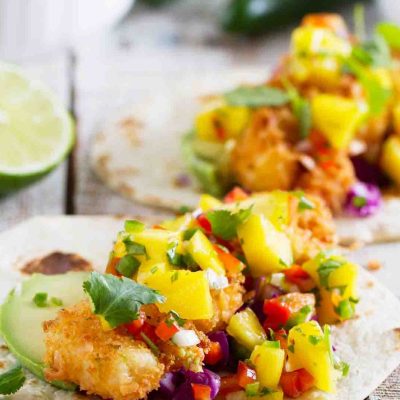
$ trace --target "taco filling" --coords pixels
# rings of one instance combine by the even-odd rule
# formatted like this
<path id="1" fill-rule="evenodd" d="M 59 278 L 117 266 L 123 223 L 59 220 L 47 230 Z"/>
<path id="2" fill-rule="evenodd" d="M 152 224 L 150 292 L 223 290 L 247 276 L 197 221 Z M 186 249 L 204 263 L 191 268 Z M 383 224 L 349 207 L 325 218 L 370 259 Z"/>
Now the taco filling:
<path id="1" fill-rule="evenodd" d="M 265 84 L 258 86 L 241 86 L 229 92 L 207 97 L 202 110 L 195 118 L 193 129 L 183 140 L 183 156 L 190 170 L 198 179 L 204 190 L 216 196 L 222 196 L 235 184 L 250 192 L 280 189 L 285 190 L 299 189 L 320 196 L 335 214 L 345 213 L 353 216 L 364 217 L 376 213 L 381 203 L 381 190 L 395 192 L 400 184 L 400 135 L 399 72 L 398 42 L 394 38 L 400 34 L 400 28 L 388 23 L 378 23 L 371 38 L 366 39 L 362 33 L 350 33 L 340 15 L 332 14 L 311 14 L 304 18 L 301 25 L 292 32 L 290 49 Z"/>
<path id="2" fill-rule="evenodd" d="M 335 247 L 335 237 L 328 210 L 318 199 L 302 194 L 276 191 L 264 195 L 244 196 L 239 200 L 222 202 L 208 195 L 203 195 L 196 210 L 151 227 L 136 220 L 128 220 L 116 239 L 104 274 L 97 272 L 72 272 L 62 275 L 34 275 L 9 295 L 2 307 L 1 320 L 2 335 L 23 365 L 48 382 L 63 388 L 77 388 L 83 393 L 97 395 L 105 399 L 130 400 L 146 398 L 207 400 L 212 399 L 251 399 L 275 400 L 298 397 L 309 392 L 334 393 L 351 368 L 344 360 L 339 360 L 332 342 L 330 326 L 354 318 L 358 300 L 357 278 L 358 267 L 344 258 Z M 31 343 L 26 346 L 28 329 Z"/>

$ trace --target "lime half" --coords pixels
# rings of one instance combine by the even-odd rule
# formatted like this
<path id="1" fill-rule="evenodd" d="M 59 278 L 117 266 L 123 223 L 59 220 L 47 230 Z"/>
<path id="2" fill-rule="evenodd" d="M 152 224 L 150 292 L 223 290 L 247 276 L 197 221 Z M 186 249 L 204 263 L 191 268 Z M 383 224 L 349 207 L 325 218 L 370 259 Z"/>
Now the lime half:
<path id="1" fill-rule="evenodd" d="M 68 112 L 58 99 L 52 94 L 50 90 L 41 83 L 28 77 L 16 66 L 0 63 L 0 193 L 6 193 L 24 186 L 44 176 L 56 167 L 68 154 L 74 142 L 74 124 Z"/>

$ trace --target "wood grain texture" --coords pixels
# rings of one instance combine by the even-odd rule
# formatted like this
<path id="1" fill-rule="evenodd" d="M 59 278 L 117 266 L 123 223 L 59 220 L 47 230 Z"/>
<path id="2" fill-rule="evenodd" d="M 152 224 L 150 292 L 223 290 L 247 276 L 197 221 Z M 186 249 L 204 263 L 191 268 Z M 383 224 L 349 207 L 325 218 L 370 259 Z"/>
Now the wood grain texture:
<path id="1" fill-rule="evenodd" d="M 66 162 L 41 181 L 33 185 L 14 193 L 0 199 L 0 231 L 33 216 L 40 215 L 54 215 L 64 213 L 64 209 L 66 189 L 65 185 L 66 171 Z M 36 60 L 32 60 L 22 65 L 28 73 L 49 85 L 64 103 L 68 107 L 69 101 L 68 57 L 66 52 L 54 54 L 50 57 L 40 57 Z"/>

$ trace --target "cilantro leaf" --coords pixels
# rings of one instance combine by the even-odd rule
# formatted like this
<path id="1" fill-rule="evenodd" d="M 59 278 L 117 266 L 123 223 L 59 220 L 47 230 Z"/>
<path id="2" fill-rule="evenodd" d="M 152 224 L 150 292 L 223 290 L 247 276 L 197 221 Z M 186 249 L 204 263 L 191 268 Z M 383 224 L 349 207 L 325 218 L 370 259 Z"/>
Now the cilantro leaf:
<path id="1" fill-rule="evenodd" d="M 348 374 L 350 369 L 350 365 L 347 363 L 343 361 L 337 361 L 339 362 L 335 362 L 334 368 L 337 370 L 341 371 L 343 377 L 346 377 Z"/>
<path id="2" fill-rule="evenodd" d="M 389 47 L 388 47 L 387 43 L 383 37 L 379 35 L 375 35 L 372 39 L 354 47 L 351 56 L 364 65 L 374 67 L 386 67 L 390 65 L 392 61 Z"/>
<path id="3" fill-rule="evenodd" d="M 8 395 L 16 393 L 23 385 L 26 379 L 22 368 L 19 364 L 15 366 L 2 374 L 0 374 L 0 395 Z"/>
<path id="4" fill-rule="evenodd" d="M 396 50 L 400 50 L 400 26 L 397 25 L 393 23 L 385 22 L 380 22 L 382 23 L 378 23 L 375 29 L 376 32 L 385 39 L 386 43 L 392 48 Z"/>
<path id="5" fill-rule="evenodd" d="M 329 289 L 329 280 L 330 274 L 344 264 L 344 261 L 331 258 L 329 258 L 321 262 L 321 263 L 317 271 L 319 276 L 320 282 L 321 285 L 326 288 Z"/>
<path id="6" fill-rule="evenodd" d="M 265 106 L 279 106 L 288 103 L 289 97 L 285 91 L 277 88 L 265 86 L 258 86 L 252 87 L 242 86 L 224 94 L 224 98 L 229 105 L 236 106 L 242 106 L 254 108 Z"/>
<path id="7" fill-rule="evenodd" d="M 350 57 L 346 62 L 345 69 L 350 71 L 352 73 L 358 78 L 366 93 L 368 103 L 369 107 L 369 113 L 372 115 L 377 115 L 381 113 L 392 95 L 392 91 L 381 84 L 376 77 L 371 74 L 363 65 L 360 61 L 353 57 Z"/>
<path id="8" fill-rule="evenodd" d="M 121 258 L 118 263 L 116 267 L 116 270 L 123 276 L 128 278 L 132 278 L 133 274 L 137 271 L 141 263 L 140 262 L 137 258 L 130 254 L 128 254 Z"/>
<path id="9" fill-rule="evenodd" d="M 144 286 L 124 277 L 118 278 L 112 275 L 92 272 L 89 279 L 83 283 L 84 291 L 88 294 L 91 299 L 93 307 L 93 312 L 106 320 L 111 328 L 130 322 L 138 318 L 139 309 L 143 305 L 164 302 L 165 298 L 156 291 Z"/>
<path id="10" fill-rule="evenodd" d="M 237 227 L 244 222 L 245 222 L 250 215 L 251 214 L 252 206 L 248 208 L 240 210 L 234 213 L 228 210 L 215 210 L 207 213 L 207 220 L 211 223 L 212 233 L 216 236 L 222 239 L 227 240 L 231 240 L 236 236 L 237 232 Z"/>
<path id="11" fill-rule="evenodd" d="M 288 94 L 291 101 L 293 111 L 298 121 L 299 125 L 300 137 L 303 139 L 309 136 L 310 131 L 312 126 L 312 116 L 311 105 L 308 99 L 302 97 L 293 85 L 287 84 L 288 88 Z"/>

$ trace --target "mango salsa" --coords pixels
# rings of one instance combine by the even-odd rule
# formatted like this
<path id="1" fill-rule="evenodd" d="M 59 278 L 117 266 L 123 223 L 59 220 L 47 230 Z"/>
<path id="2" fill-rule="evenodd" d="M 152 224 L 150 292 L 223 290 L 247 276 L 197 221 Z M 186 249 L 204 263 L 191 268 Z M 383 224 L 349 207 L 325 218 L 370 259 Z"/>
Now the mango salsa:
<path id="1" fill-rule="evenodd" d="M 222 105 L 215 108 L 209 109 L 197 115 L 195 123 L 195 127 L 198 138 L 207 141 L 224 141 L 231 138 L 235 138 L 240 135 L 245 128 L 250 117 L 250 110 L 245 107 Z"/>
<path id="2" fill-rule="evenodd" d="M 365 114 L 361 106 L 356 101 L 345 98 L 341 96 L 326 94 L 318 94 L 312 98 L 311 102 L 313 123 L 314 128 L 323 134 L 331 145 L 337 149 L 343 149 L 347 148 L 362 120 Z"/>
<path id="3" fill-rule="evenodd" d="M 146 281 L 147 285 L 153 289 L 157 290 L 166 297 L 165 303 L 157 304 L 157 306 L 161 312 L 168 312 L 172 310 L 178 313 L 182 318 L 194 320 L 205 319 L 209 319 L 213 317 L 213 305 L 208 282 L 204 271 L 193 272 L 180 270 L 156 273 L 149 276 Z"/>
<path id="4" fill-rule="evenodd" d="M 227 329 L 228 334 L 234 338 L 237 342 L 245 347 L 250 350 L 253 350 L 255 346 L 263 343 L 266 339 L 266 334 L 257 317 L 253 311 L 249 308 L 248 308 L 235 314 L 231 317 Z"/>
<path id="5" fill-rule="evenodd" d="M 221 207 L 223 204 L 220 200 L 215 197 L 208 194 L 202 194 L 199 201 L 198 208 L 199 208 L 204 212 L 213 209 Z"/>
<path id="6" fill-rule="evenodd" d="M 300 55 L 318 55 L 322 53 L 325 55 L 346 56 L 350 55 L 351 51 L 351 46 L 349 42 L 339 37 L 334 33 L 328 29 L 308 26 L 304 26 L 298 28 L 293 31 L 291 40 L 292 48 L 292 53 Z"/>
<path id="7" fill-rule="evenodd" d="M 187 250 L 197 264 L 204 270 L 210 268 L 220 275 L 225 275 L 225 268 L 212 244 L 209 240 L 204 234 L 204 233 L 199 230 L 192 236 L 187 246 Z"/>
<path id="8" fill-rule="evenodd" d="M 262 215 L 258 214 L 252 214 L 243 224 L 238 227 L 238 235 L 241 242 L 243 250 L 250 268 L 251 276 L 258 277 L 281 271 L 291 264 L 293 259 L 291 243 L 287 236 L 282 232 L 278 231 L 271 222 Z"/>
<path id="9" fill-rule="evenodd" d="M 255 367 L 257 375 L 257 379 L 262 386 L 275 389 L 278 386 L 282 371 L 285 359 L 285 352 L 280 347 L 279 341 L 266 341 L 262 344 L 255 347 L 250 357 L 250 360 Z"/>
<path id="10" fill-rule="evenodd" d="M 250 197 L 237 203 L 227 205 L 223 208 L 232 209 L 246 209 L 252 206 L 252 212 L 256 214 L 261 214 L 273 224 L 276 229 L 281 230 L 283 226 L 287 225 L 289 223 L 290 213 L 290 193 L 279 190 L 253 194 Z"/>
<path id="11" fill-rule="evenodd" d="M 143 284 L 147 284 L 147 281 L 149 277 L 156 273 L 171 271 L 172 271 L 172 266 L 168 265 L 170 264 L 159 262 L 161 263 L 155 263 L 151 261 L 147 262 L 145 262 L 141 264 L 139 268 L 137 273 L 136 280 L 139 283 Z"/>
<path id="12" fill-rule="evenodd" d="M 303 264 L 303 269 L 309 273 L 318 286 L 320 298 L 317 310 L 320 322 L 329 324 L 348 319 L 352 317 L 354 313 L 354 306 L 357 301 L 357 285 L 358 267 L 340 256 L 330 254 L 322 251 L 317 257 Z"/>
<path id="13" fill-rule="evenodd" d="M 381 160 L 380 162 L 381 166 L 384 171 L 396 184 L 400 185 L 400 137 L 396 136 L 390 136 L 384 143 L 382 150 Z"/>
<path id="14" fill-rule="evenodd" d="M 329 338 L 322 330 L 318 323 L 314 321 L 309 321 L 296 326 L 289 331 L 288 340 L 288 359 L 290 366 L 290 370 L 294 370 L 304 368 L 315 378 L 315 385 L 317 388 L 330 393 L 335 392 L 336 381 L 338 374 L 334 367 L 332 356 L 332 351 Z"/>

